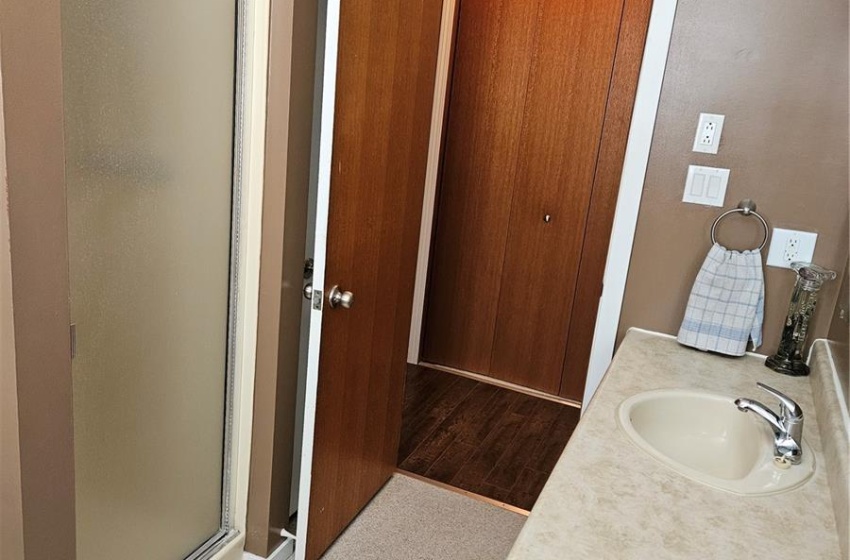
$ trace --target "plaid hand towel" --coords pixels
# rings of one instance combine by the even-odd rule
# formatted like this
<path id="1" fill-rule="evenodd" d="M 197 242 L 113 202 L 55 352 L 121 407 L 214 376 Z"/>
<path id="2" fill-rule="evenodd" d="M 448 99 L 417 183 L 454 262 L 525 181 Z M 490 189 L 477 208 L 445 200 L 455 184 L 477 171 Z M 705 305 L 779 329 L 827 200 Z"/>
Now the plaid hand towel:
<path id="1" fill-rule="evenodd" d="M 681 344 L 705 351 L 711 351 L 734 356 L 742 356 L 746 353 L 748 341 L 752 339 L 754 351 L 762 344 L 762 327 L 764 312 L 764 281 L 760 249 L 740 252 L 729 250 L 715 243 L 710 250 L 697 276 L 689 298 L 684 319 L 678 334 L 678 340 Z"/>

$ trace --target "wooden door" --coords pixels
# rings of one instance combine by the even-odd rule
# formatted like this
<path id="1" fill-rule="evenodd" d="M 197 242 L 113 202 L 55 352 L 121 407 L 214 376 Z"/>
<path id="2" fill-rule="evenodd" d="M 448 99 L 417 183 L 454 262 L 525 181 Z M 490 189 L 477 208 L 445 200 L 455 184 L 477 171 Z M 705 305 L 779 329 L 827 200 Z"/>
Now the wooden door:
<path id="1" fill-rule="evenodd" d="M 355 295 L 351 309 L 325 307 L 323 314 L 306 554 L 307 559 L 318 558 L 390 477 L 394 469 L 400 433 L 403 386 L 413 291 L 441 13 L 441 0 L 360 0 L 341 3 L 325 281 L 326 292 L 335 284 Z"/>
<path id="2" fill-rule="evenodd" d="M 422 354 L 425 361 L 479 373 L 538 390 L 580 401 L 586 365 L 566 370 L 564 365 L 580 267 L 584 256 L 607 252 L 608 234 L 585 237 L 593 190 L 606 189 L 603 199 L 616 199 L 617 180 L 594 186 L 606 118 L 622 119 L 623 110 L 605 114 L 610 101 L 624 91 L 631 96 L 625 116 L 626 127 L 618 132 L 624 144 L 639 65 L 630 65 L 627 81 L 611 83 L 620 43 L 642 50 L 650 2 L 642 1 L 635 26 L 624 15 L 625 0 L 557 0 L 515 1 L 462 0 L 458 18 L 436 227 L 434 237 Z M 598 285 L 601 293 L 602 270 L 589 270 Z M 581 376 L 581 383 L 562 381 L 569 376 Z M 623 29 L 639 38 L 636 45 L 631 36 L 621 37 Z M 593 322 L 579 327 L 594 330 Z M 613 219 L 613 204 L 607 211 Z"/>

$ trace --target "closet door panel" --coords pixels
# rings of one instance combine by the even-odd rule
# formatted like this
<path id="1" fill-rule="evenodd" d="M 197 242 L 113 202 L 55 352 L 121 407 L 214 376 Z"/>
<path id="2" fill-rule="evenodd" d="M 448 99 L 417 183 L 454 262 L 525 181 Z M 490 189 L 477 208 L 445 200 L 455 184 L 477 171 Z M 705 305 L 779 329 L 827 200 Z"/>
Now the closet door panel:
<path id="1" fill-rule="evenodd" d="M 539 37 L 533 53 L 515 179 L 515 187 L 503 267 L 491 369 L 494 377 L 551 393 L 559 393 L 569 325 L 601 132 L 623 5 L 623 0 L 589 0 L 579 1 L 545 0 L 539 22 Z"/>
<path id="2" fill-rule="evenodd" d="M 463 0 L 459 10 L 451 87 L 438 211 L 432 257 L 422 356 L 427 361 L 485 374 L 489 373 L 510 211 L 532 52 L 538 25 L 540 1 L 493 0 Z"/>
<path id="3" fill-rule="evenodd" d="M 653 0 L 625 0 L 621 21 L 617 49 L 607 103 L 604 122 L 585 233 L 585 242 L 576 286 L 560 393 L 562 397 L 579 401 L 583 399 L 586 380 L 585 372 L 589 363 L 594 332 L 590 325 L 595 325 L 602 291 L 602 281 L 608 253 L 607 248 L 611 233 L 639 75 L 643 57 L 647 28 Z"/>

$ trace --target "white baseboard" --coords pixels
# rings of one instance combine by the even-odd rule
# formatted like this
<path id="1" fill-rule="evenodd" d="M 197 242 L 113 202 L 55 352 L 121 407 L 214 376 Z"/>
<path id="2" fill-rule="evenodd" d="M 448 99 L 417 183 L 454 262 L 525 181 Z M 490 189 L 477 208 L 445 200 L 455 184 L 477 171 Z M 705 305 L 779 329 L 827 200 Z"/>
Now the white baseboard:
<path id="1" fill-rule="evenodd" d="M 292 539 L 286 539 L 280 546 L 271 553 L 267 559 L 261 557 L 244 551 L 243 560 L 289 560 L 294 557 L 295 547 L 295 541 Z"/>

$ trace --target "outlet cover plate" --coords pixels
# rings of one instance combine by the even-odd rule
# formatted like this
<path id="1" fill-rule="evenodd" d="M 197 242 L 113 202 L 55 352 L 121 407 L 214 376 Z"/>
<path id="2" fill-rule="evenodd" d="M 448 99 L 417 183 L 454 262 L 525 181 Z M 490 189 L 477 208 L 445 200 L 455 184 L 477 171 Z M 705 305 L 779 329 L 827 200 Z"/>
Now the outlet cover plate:
<path id="1" fill-rule="evenodd" d="M 773 228 L 767 261 L 767 265 L 776 267 L 789 268 L 792 262 L 812 262 L 818 235 L 815 233 L 777 228 Z"/>
<path id="2" fill-rule="evenodd" d="M 724 115 L 705 113 L 700 113 L 699 120 L 692 150 L 694 152 L 713 154 L 717 154 L 725 119 Z"/>

